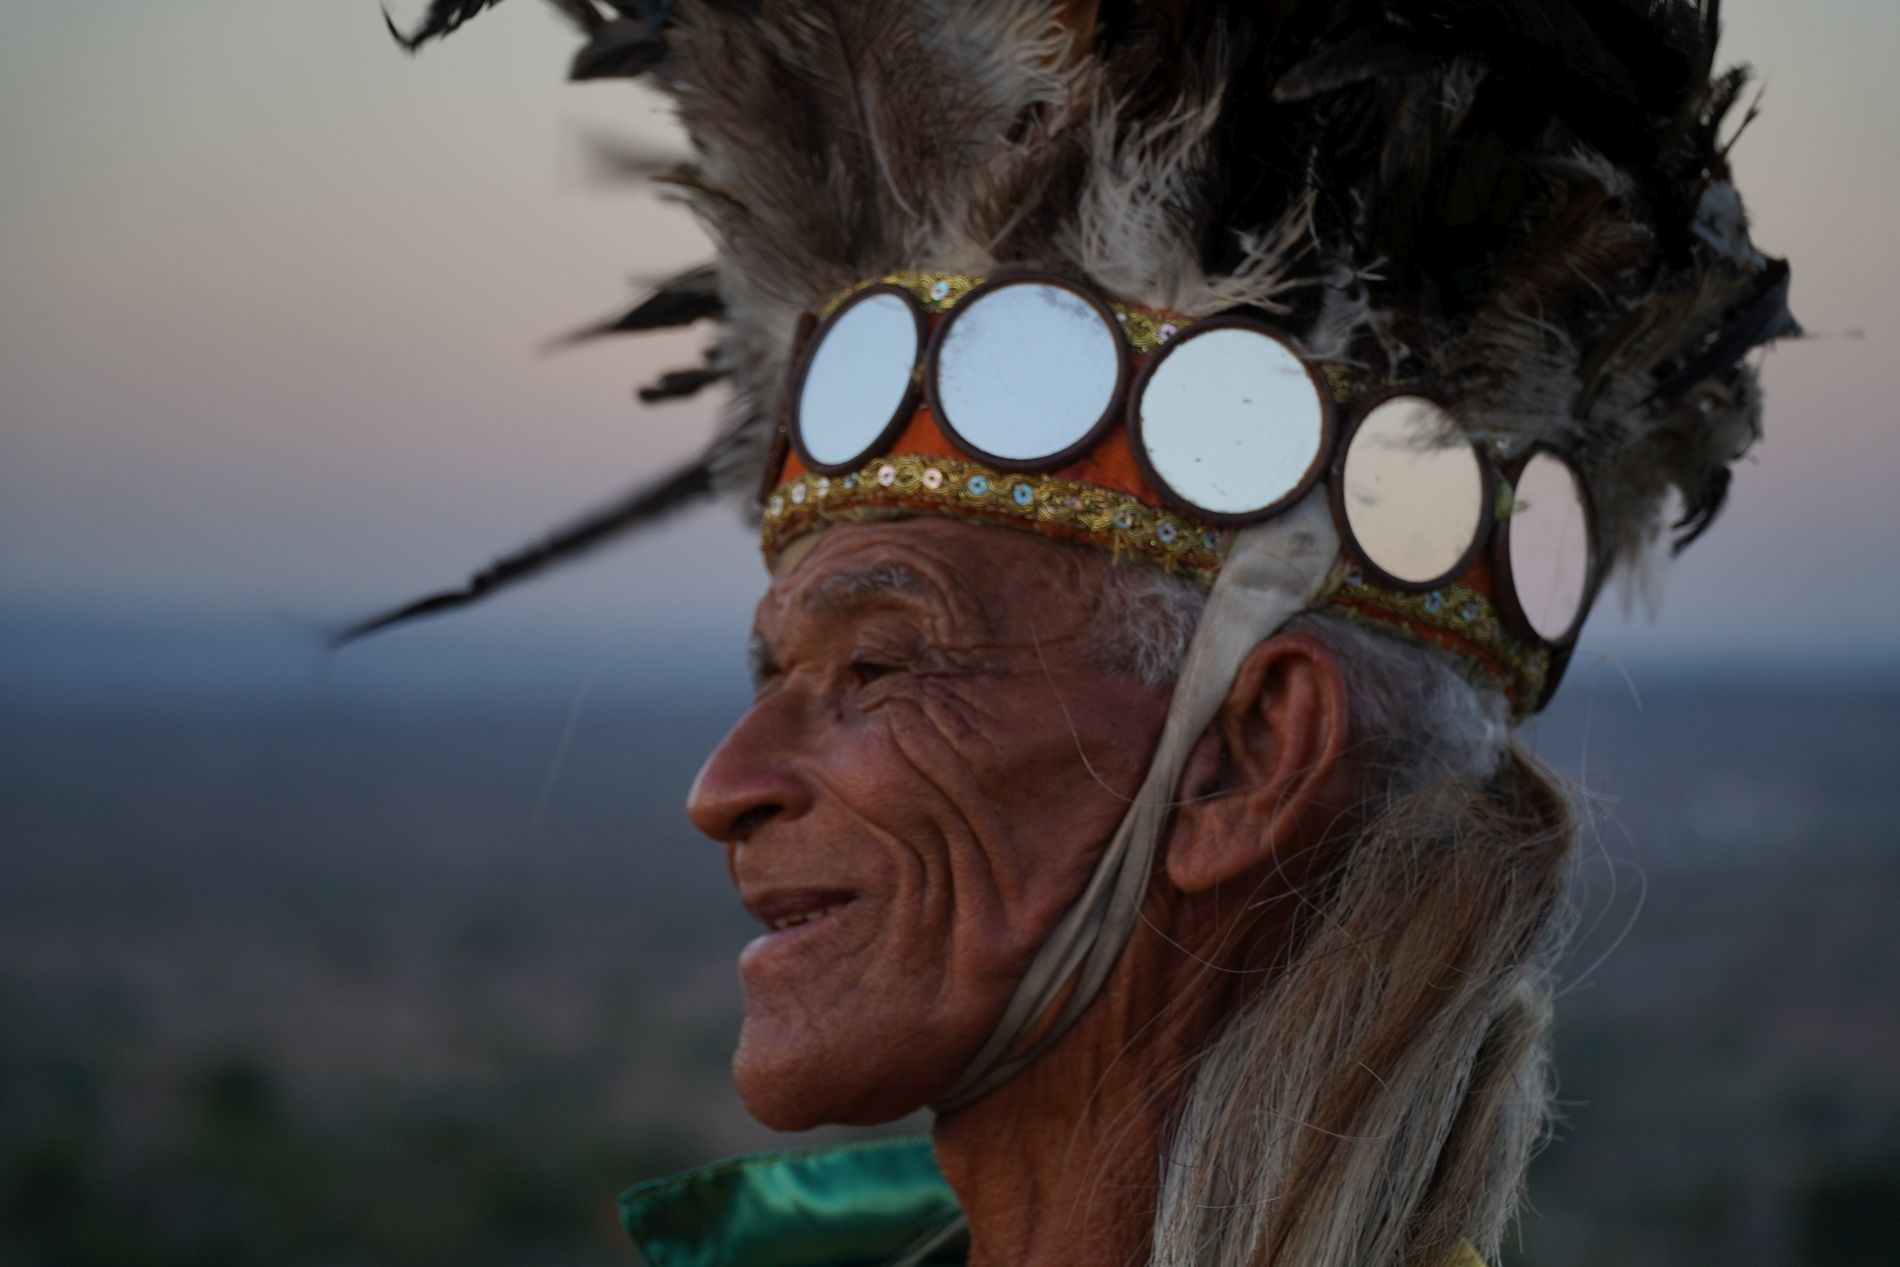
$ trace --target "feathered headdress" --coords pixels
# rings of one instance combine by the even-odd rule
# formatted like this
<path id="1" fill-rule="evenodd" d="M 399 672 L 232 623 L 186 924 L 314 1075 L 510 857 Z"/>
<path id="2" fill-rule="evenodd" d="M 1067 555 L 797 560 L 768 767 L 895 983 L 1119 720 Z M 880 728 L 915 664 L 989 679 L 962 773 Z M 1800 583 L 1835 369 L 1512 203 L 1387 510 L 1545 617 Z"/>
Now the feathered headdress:
<path id="1" fill-rule="evenodd" d="M 704 494 L 732 489 L 759 515 L 768 558 L 827 525 L 878 516 L 945 514 L 1106 547 L 1211 584 L 1146 777 L 1081 893 L 1039 950 L 993 1033 L 937 1106 L 954 1109 L 1015 1075 L 1089 1007 L 1133 929 L 1187 758 L 1253 647 L 1301 611 L 1319 607 L 1443 649 L 1523 713 L 1547 699 L 1605 569 L 1654 545 L 1673 491 L 1678 549 L 1704 532 L 1725 501 L 1730 466 L 1759 435 L 1759 391 L 1744 354 L 1796 329 L 1787 309 L 1789 268 L 1753 248 L 1726 162 L 1745 71 L 1716 71 L 1717 0 L 551 0 L 586 36 L 575 76 L 647 76 L 671 97 L 695 151 L 690 165 L 659 175 L 701 217 L 719 256 L 664 285 L 600 334 L 716 320 L 721 330 L 704 363 L 663 378 L 656 399 L 731 380 L 731 412 L 700 461 L 446 594 L 358 626 L 352 635 L 471 601 Z M 458 27 L 497 0 L 435 0 L 411 47 Z"/>
<path id="2" fill-rule="evenodd" d="M 574 77 L 646 77 L 672 99 L 695 157 L 656 177 L 694 210 L 717 244 L 717 261 L 686 270 L 592 333 L 632 333 L 712 319 L 720 330 L 703 363 L 668 375 L 642 396 L 670 399 L 728 379 L 733 403 L 701 459 L 589 520 L 476 576 L 469 586 L 363 623 L 351 635 L 470 601 L 704 494 L 727 489 L 766 515 L 767 547 L 838 516 L 817 510 L 846 483 L 787 432 L 788 374 L 808 372 L 810 324 L 868 285 L 910 289 L 933 324 L 984 277 L 1029 273 L 1070 279 L 1102 298 L 1125 328 L 1163 331 L 1234 313 L 1259 319 L 1337 389 L 1328 409 L 1422 383 L 1454 433 L 1503 468 L 1538 450 L 1561 453 L 1593 511 L 1594 576 L 1656 543 L 1673 492 L 1677 549 L 1700 536 L 1723 505 L 1732 464 L 1759 435 L 1760 395 L 1745 353 L 1796 328 L 1787 310 L 1788 267 L 1754 249 L 1727 162 L 1746 70 L 1717 71 L 1718 0 L 566 0 L 550 0 L 585 36 Z M 1139 452 L 1143 475 L 1033 485 L 1031 510 L 1104 487 L 1154 530 L 1197 536 L 1210 520 L 1149 486 L 1168 483 Z M 922 477 L 949 473 L 965 513 L 990 467 L 943 463 L 894 471 L 883 496 L 909 513 L 923 508 Z M 1447 641 L 1424 597 L 1360 589 L 1361 606 L 1434 641 Z M 444 35 L 500 0 L 435 0 L 407 47 Z M 882 440 L 954 462 L 959 453 L 899 419 Z M 1147 554 L 1169 564 L 1187 557 L 1149 535 Z M 1201 566 L 1211 576 L 1223 547 L 1210 532 Z M 1095 535 L 1123 550 L 1129 534 L 1103 526 Z"/>

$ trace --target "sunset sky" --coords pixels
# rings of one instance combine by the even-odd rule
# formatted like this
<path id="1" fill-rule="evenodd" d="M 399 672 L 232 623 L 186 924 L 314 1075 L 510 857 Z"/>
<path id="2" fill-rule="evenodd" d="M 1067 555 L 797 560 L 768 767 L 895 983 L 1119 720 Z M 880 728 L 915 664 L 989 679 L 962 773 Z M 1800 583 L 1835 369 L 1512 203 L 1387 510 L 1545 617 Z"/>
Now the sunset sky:
<path id="1" fill-rule="evenodd" d="M 681 211 L 590 175 L 583 141 L 592 134 L 677 144 L 657 99 L 629 86 L 561 83 L 570 35 L 541 5 L 516 0 L 413 61 L 389 45 L 374 0 L 307 2 L 6 0 L 0 32 L 0 619 L 62 629 L 65 623 L 310 630 L 440 585 L 688 454 L 708 432 L 712 403 L 640 408 L 630 385 L 697 356 L 698 333 L 539 356 L 545 337 L 617 307 L 635 283 L 698 261 L 707 246 Z M 1660 613 L 1624 618 L 1611 596 L 1585 631 L 1583 665 L 1605 657 L 1650 675 L 1701 662 L 1782 667 L 1895 666 L 1900 606 L 1900 435 L 1885 379 L 1900 359 L 1894 213 L 1900 182 L 1891 61 L 1900 44 L 1900 6 L 1870 0 L 1730 0 L 1726 55 L 1763 69 L 1764 111 L 1736 152 L 1760 245 L 1794 260 L 1796 309 L 1814 337 L 1768 356 L 1768 438 L 1742 470 L 1724 521 L 1666 574 Z M 409 654 L 466 640 L 633 656 L 646 646 L 697 646 L 733 659 L 761 574 L 749 535 L 730 511 L 708 509 L 464 619 L 407 632 Z"/>

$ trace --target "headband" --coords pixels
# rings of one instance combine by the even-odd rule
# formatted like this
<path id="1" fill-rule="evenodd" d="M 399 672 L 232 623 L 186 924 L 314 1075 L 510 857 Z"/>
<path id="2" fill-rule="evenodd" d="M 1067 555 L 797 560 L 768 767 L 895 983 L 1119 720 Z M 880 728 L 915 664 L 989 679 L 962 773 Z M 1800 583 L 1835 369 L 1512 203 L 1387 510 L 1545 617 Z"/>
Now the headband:
<path id="1" fill-rule="evenodd" d="M 1342 551 L 1312 598 L 1317 606 L 1450 651 L 1471 676 L 1503 691 L 1520 714 L 1536 711 L 1552 692 L 1601 580 L 1595 512 L 1573 462 L 1549 446 L 1502 454 L 1470 441 L 1430 385 L 1378 382 L 1353 365 L 1307 359 L 1267 322 L 1242 314 L 1200 319 L 1112 300 L 1073 280 L 1027 272 L 984 278 L 921 271 L 888 275 L 850 288 L 808 315 L 793 353 L 763 491 L 762 546 L 769 562 L 805 534 L 839 523 L 926 513 L 1019 528 L 1215 582 L 1240 528 L 1276 519 L 1322 483 Z"/>

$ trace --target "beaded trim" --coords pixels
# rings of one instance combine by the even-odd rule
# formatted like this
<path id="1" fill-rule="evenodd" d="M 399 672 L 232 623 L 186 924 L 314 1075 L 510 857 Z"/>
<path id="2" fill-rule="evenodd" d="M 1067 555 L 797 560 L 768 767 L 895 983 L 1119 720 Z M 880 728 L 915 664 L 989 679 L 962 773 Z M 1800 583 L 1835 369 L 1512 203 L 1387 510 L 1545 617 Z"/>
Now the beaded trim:
<path id="1" fill-rule="evenodd" d="M 1491 685 L 1502 685 L 1520 711 L 1528 711 L 1542 697 L 1550 666 L 1549 652 L 1523 644 L 1507 630 L 1492 599 L 1474 588 L 1454 583 L 1423 593 L 1410 593 L 1377 586 L 1356 571 L 1346 572 L 1328 592 L 1334 606 L 1350 619 L 1448 650 L 1492 679 Z"/>
<path id="2" fill-rule="evenodd" d="M 833 296 L 818 311 L 821 318 L 828 316 L 847 299 L 864 289 L 880 285 L 897 286 L 910 292 L 929 314 L 945 313 L 973 289 L 989 279 L 981 276 L 939 272 L 895 272 L 854 284 Z M 1166 311 L 1129 305 L 1112 300 L 1104 300 L 1116 316 L 1127 342 L 1138 352 L 1152 352 L 1194 322 L 1191 318 Z"/>
<path id="3" fill-rule="evenodd" d="M 921 510 L 977 522 L 1017 521 L 1052 535 L 1090 543 L 1213 583 L 1225 551 L 1229 533 L 1145 504 L 1125 493 L 1097 485 L 1038 474 L 1012 474 L 954 458 L 909 454 L 876 459 L 855 472 L 835 477 L 806 473 L 776 488 L 762 507 L 761 546 L 768 561 L 803 533 L 835 523 L 861 521 L 895 510 Z M 1349 619 L 1452 653 L 1472 673 L 1503 689 L 1521 713 L 1542 697 L 1550 665 L 1549 653 L 1518 641 L 1506 628 L 1493 601 L 1478 590 L 1456 582 L 1426 593 L 1408 593 L 1377 586 L 1355 570 L 1343 570 L 1325 592 L 1327 605 Z"/>
<path id="4" fill-rule="evenodd" d="M 806 473 L 780 486 L 764 502 L 761 545 L 769 560 L 791 539 L 822 524 L 871 517 L 879 510 L 896 507 L 928 510 L 976 520 L 1013 520 L 1045 525 L 1055 535 L 1090 541 L 1211 583 L 1225 549 L 1227 532 L 1150 506 L 1125 493 L 1098 485 L 1039 474 L 1007 474 L 972 462 L 929 455 L 895 455 L 875 460 L 856 472 L 835 477 Z"/>

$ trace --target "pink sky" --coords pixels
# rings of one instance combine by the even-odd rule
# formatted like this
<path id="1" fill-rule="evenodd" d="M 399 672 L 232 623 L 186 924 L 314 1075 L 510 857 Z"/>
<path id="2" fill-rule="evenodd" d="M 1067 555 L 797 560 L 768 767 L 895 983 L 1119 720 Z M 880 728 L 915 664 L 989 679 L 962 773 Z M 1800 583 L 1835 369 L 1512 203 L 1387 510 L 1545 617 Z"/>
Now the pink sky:
<path id="1" fill-rule="evenodd" d="M 626 279 L 660 274 L 702 258 L 706 246 L 682 214 L 644 195 L 589 183 L 580 139 L 592 131 L 668 139 L 656 99 L 625 86 L 559 83 L 569 37 L 538 5 L 518 0 L 414 62 L 389 47 L 373 0 L 297 5 L 211 0 L 105 6 L 14 0 L 0 21 L 0 607 L 257 611 L 335 619 L 447 582 L 695 448 L 709 424 L 709 405 L 636 408 L 629 385 L 696 354 L 697 336 L 611 344 L 543 360 L 539 340 L 622 302 Z M 1900 8 L 1867 0 L 1730 0 L 1728 56 L 1763 68 L 1767 108 L 1737 152 L 1761 245 L 1795 261 L 1797 310 L 1816 337 L 1768 359 L 1769 431 L 1716 530 L 1670 571 L 1659 618 L 1628 621 L 1607 601 L 1586 632 L 1583 649 L 1633 662 L 1877 655 L 1891 661 L 1900 614 L 1900 434 L 1885 392 L 1899 310 L 1892 54 L 1900 45 Z M 470 618 L 497 631 L 531 627 L 614 643 L 711 629 L 734 644 L 761 577 L 745 531 L 728 511 L 706 511 Z"/>

